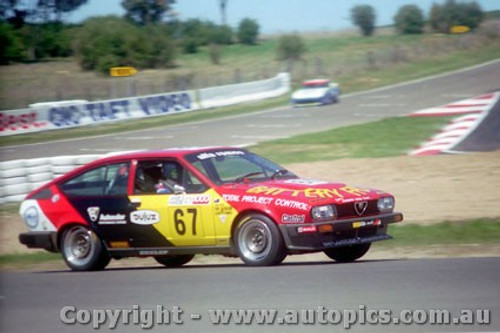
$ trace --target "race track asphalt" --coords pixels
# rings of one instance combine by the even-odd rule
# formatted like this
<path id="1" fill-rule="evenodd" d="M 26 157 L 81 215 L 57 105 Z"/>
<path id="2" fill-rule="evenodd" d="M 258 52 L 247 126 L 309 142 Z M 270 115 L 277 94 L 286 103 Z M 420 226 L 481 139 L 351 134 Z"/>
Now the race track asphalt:
<path id="1" fill-rule="evenodd" d="M 108 152 L 144 149 L 162 149 L 174 147 L 225 145 L 248 145 L 258 142 L 303 133 L 319 131 L 353 124 L 368 122 L 386 117 L 406 115 L 412 112 L 453 102 L 462 99 L 474 97 L 500 88 L 500 60 L 464 70 L 371 91 L 341 96 L 340 103 L 323 107 L 303 108 L 294 109 L 289 106 L 248 114 L 226 118 L 191 123 L 95 137 L 65 140 L 45 143 L 0 148 L 0 160 L 5 160 L 66 155 L 93 154 L 103 154 Z"/>
<path id="2" fill-rule="evenodd" d="M 155 323 L 146 332 L 471 332 L 500 331 L 500 258 L 461 258 L 457 259 L 384 260 L 370 260 L 347 264 L 338 264 L 326 261 L 289 263 L 273 267 L 248 267 L 238 264 L 216 265 L 193 265 L 178 269 L 167 269 L 159 266 L 111 269 L 99 272 L 75 273 L 66 271 L 2 272 L 0 331 L 5 333 L 46 332 L 93 332 L 92 324 L 63 324 L 60 318 L 61 310 L 68 306 L 75 311 L 65 313 L 68 319 L 76 318 L 76 311 L 134 309 L 139 310 L 170 311 L 170 318 L 162 317 L 168 324 Z M 277 310 L 278 317 L 285 318 L 288 310 L 294 310 L 301 314 L 297 324 L 292 320 L 259 325 L 255 323 L 245 325 L 227 324 L 213 324 L 209 310 Z M 431 320 L 431 311 L 448 311 L 451 319 L 462 316 L 462 310 L 473 310 L 475 320 L 487 317 L 476 317 L 476 310 L 488 310 L 489 325 L 425 324 Z M 403 324 L 373 324 L 384 313 L 375 311 L 390 311 L 390 319 L 402 316 Z M 115 332 L 141 332 L 140 324 L 123 324 L 120 320 Z M 349 330 L 343 329 L 348 322 L 339 319 L 357 319 Z M 110 319 L 101 326 L 99 331 L 109 331 Z M 304 324 L 300 321 L 306 318 L 313 318 L 315 323 Z M 312 317 L 305 317 L 304 311 L 317 311 Z M 145 315 L 135 323 L 150 323 Z M 179 320 L 180 325 L 173 323 L 174 318 Z M 408 317 L 406 310 L 414 311 Z M 175 318 L 173 311 L 181 313 Z"/>

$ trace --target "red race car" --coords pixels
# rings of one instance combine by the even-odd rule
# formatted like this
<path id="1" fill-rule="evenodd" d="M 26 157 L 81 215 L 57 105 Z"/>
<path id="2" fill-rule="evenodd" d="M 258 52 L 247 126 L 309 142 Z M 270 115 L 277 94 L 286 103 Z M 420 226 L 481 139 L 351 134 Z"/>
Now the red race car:
<path id="1" fill-rule="evenodd" d="M 402 214 L 394 211 L 394 197 L 386 192 L 349 186 L 345 184 L 303 179 L 273 162 L 243 149 L 227 147 L 178 149 L 130 153 L 104 158 L 85 165 L 45 185 L 29 194 L 21 205 L 20 213 L 30 231 L 19 235 L 20 242 L 31 248 L 42 248 L 54 252 L 61 252 L 66 263 L 72 270 L 96 270 L 105 268 L 111 258 L 152 256 L 160 263 L 169 267 L 181 266 L 200 253 L 207 254 L 214 253 L 238 256 L 248 265 L 278 265 L 287 255 L 323 251 L 331 258 L 339 262 L 351 262 L 363 256 L 368 250 L 372 242 L 388 239 L 387 230 L 388 224 L 402 222 Z"/>

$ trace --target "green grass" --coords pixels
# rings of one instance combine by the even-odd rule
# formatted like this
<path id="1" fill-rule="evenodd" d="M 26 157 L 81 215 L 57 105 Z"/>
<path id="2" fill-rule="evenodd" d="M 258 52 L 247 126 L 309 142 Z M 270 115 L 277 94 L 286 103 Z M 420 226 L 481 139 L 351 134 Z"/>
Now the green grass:
<path id="1" fill-rule="evenodd" d="M 406 153 L 431 136 L 451 119 L 450 117 L 395 117 L 358 125 L 354 125 L 316 133 L 299 135 L 290 138 L 268 141 L 251 147 L 252 151 L 267 157 L 278 163 L 289 163 L 310 162 L 324 160 L 332 160 L 342 158 L 372 158 L 398 156 Z"/>
<path id="2" fill-rule="evenodd" d="M 58 253 L 40 252 L 35 253 L 21 254 L 15 253 L 17 254 L 10 254 L 0 255 L 0 267 L 7 265 L 21 267 L 19 266 L 38 264 L 36 263 L 41 263 L 58 260 L 62 260 L 62 256 Z"/>
<path id="3" fill-rule="evenodd" d="M 483 219 L 455 222 L 443 222 L 431 225 L 401 224 L 390 226 L 388 233 L 395 238 L 389 242 L 380 242 L 381 246 L 395 247 L 396 246 L 414 246 L 437 245 L 477 244 L 500 244 L 500 219 Z"/>

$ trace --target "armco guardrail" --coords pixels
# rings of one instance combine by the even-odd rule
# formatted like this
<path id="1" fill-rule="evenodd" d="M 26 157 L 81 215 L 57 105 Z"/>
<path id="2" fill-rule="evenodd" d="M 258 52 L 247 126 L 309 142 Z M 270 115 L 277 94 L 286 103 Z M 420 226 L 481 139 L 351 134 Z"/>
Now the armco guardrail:
<path id="1" fill-rule="evenodd" d="M 275 97 L 285 94 L 290 90 L 290 77 L 288 73 L 281 73 L 274 78 L 266 80 L 245 83 L 223 86 L 201 89 L 199 92 L 200 101 L 199 102 L 201 108 L 210 108 L 226 106 L 249 101 Z"/>
<path id="2" fill-rule="evenodd" d="M 84 100 L 68 101 L 69 102 L 41 103 L 34 104 L 32 108 L 19 110 L 0 111 L 0 136 L 4 136 L 82 126 L 99 123 L 171 114 L 209 108 L 217 107 L 278 96 L 287 93 L 290 89 L 290 77 L 288 73 L 282 73 L 271 79 L 239 84 L 208 88 L 197 91 L 192 90 L 128 98 L 88 102 Z"/>

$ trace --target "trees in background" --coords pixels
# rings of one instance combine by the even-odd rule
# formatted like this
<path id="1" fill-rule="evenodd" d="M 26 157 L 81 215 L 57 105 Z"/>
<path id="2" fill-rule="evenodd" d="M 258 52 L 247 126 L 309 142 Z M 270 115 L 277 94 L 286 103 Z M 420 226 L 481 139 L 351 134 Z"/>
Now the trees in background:
<path id="1" fill-rule="evenodd" d="M 212 44 L 223 45 L 228 45 L 232 43 L 233 39 L 233 30 L 228 26 L 217 25 L 209 21 L 203 21 L 199 19 L 189 19 L 186 21 L 180 23 L 180 33 L 181 45 L 184 53 L 197 53 L 199 48 L 200 47 Z"/>
<path id="2" fill-rule="evenodd" d="M 425 21 L 424 16 L 422 10 L 418 6 L 414 5 L 406 5 L 401 7 L 398 12 L 394 18 L 396 28 L 399 33 L 404 34 L 421 34 L 425 25 Z"/>
<path id="3" fill-rule="evenodd" d="M 0 37 L 5 43 L 0 49 L 0 63 L 7 64 L 12 61 L 37 61 L 46 57 L 62 57 L 71 55 L 71 26 L 65 26 L 63 23 L 63 15 L 76 9 L 87 2 L 89 0 L 41 0 L 33 1 L 11 0 L 0 0 L 0 19 L 2 27 L 0 30 Z"/>
<path id="4" fill-rule="evenodd" d="M 171 7 L 175 2 L 175 0 L 123 0 L 121 3 L 122 7 L 125 9 L 126 13 L 125 17 L 129 19 L 133 22 L 140 25 L 144 25 L 161 22 L 165 14 L 170 11 Z"/>
<path id="5" fill-rule="evenodd" d="M 234 31 L 226 22 L 226 12 L 227 0 L 218 0 L 223 24 L 195 19 L 183 21 L 177 20 L 172 10 L 175 0 L 122 0 L 122 5 L 126 10 L 125 18 L 113 16 L 92 18 L 78 25 L 63 24 L 63 15 L 76 9 L 89 0 L 0 0 L 0 64 L 22 61 L 38 61 L 43 58 L 76 55 L 84 69 L 106 72 L 107 67 L 125 65 L 135 66 L 139 68 L 152 68 L 167 67 L 173 64 L 176 51 L 180 50 L 185 53 L 197 53 L 202 46 L 214 64 L 220 63 L 222 46 L 238 42 L 244 45 L 255 45 L 258 40 L 260 27 L 257 21 L 249 18 L 242 19 Z M 477 2 L 458 2 L 454 0 L 448 0 L 442 4 L 434 4 L 429 14 L 429 25 L 433 30 L 446 33 L 455 25 L 465 25 L 473 29 L 477 28 L 484 18 L 484 13 Z M 407 5 L 400 8 L 394 19 L 396 29 L 403 34 L 422 33 L 426 22 L 421 9 L 415 5 Z M 360 30 L 363 36 L 370 36 L 374 33 L 376 16 L 374 8 L 369 5 L 359 5 L 351 8 L 351 20 Z M 300 59 L 305 50 L 304 42 L 297 34 L 287 34 L 280 38 L 277 52 L 280 59 Z"/>
<path id="6" fill-rule="evenodd" d="M 252 45 L 256 44 L 259 33 L 260 26 L 258 25 L 257 21 L 249 18 L 243 18 L 240 22 L 237 33 L 238 39 L 241 44 L 248 45 Z"/>
<path id="7" fill-rule="evenodd" d="M 484 13 L 477 2 L 470 2 L 466 3 L 462 2 L 457 2 L 454 0 L 448 0 L 442 5 L 436 3 L 432 6 L 429 17 L 429 22 L 433 30 L 439 32 L 446 33 L 450 32 L 451 27 L 458 25 L 463 25 L 473 29 L 477 28 L 484 19 Z"/>
<path id="8" fill-rule="evenodd" d="M 107 16 L 88 19 L 79 30 L 75 40 L 75 52 L 82 69 L 95 71 L 108 74 L 110 67 L 121 66 L 133 66 L 139 68 L 165 68 L 173 65 L 175 54 L 175 45 L 166 25 L 148 25 L 144 27 L 140 27 L 118 17 L 114 16 Z"/>
<path id="9" fill-rule="evenodd" d="M 288 34 L 282 35 L 279 39 L 278 45 L 277 54 L 279 60 L 285 60 L 290 61 L 301 60 L 302 56 L 306 51 L 305 43 L 299 35 L 294 33 L 295 34 Z"/>
<path id="10" fill-rule="evenodd" d="M 41 0 L 33 1 L 11 0 L 0 0 L 0 20 L 9 22 L 17 28 L 27 23 L 32 23 L 62 22 L 64 14 L 75 10 L 82 5 L 88 2 L 88 0 Z"/>
<path id="11" fill-rule="evenodd" d="M 363 36 L 371 36 L 375 29 L 375 24 L 376 16 L 374 8 L 370 5 L 356 5 L 351 10 L 351 20 L 354 25 L 358 26 Z"/>

